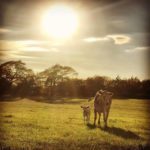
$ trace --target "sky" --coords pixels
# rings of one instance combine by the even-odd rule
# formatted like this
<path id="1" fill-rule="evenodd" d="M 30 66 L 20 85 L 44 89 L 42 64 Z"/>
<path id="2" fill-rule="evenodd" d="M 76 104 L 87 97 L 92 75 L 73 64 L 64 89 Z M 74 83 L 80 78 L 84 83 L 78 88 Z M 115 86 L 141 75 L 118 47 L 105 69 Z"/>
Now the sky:
<path id="1" fill-rule="evenodd" d="M 69 66 L 75 69 L 78 73 L 80 78 L 85 78 L 98 75 L 101 76 L 107 76 L 113 78 L 119 75 L 122 78 L 137 77 L 142 80 L 150 78 L 149 67 L 149 62 L 150 42 L 150 32 L 148 26 L 148 22 L 149 18 L 147 9 L 148 1 L 144 0 L 139 1 L 123 0 L 110 0 L 106 1 L 102 0 L 85 1 L 81 0 L 71 1 L 51 1 L 45 0 L 29 1 L 20 0 L 16 1 L 2 0 L 2 12 L 0 15 L 2 21 L 0 23 L 0 63 L 12 60 L 21 60 L 26 63 L 27 67 L 31 68 L 35 72 L 39 72 L 44 70 L 53 65 L 58 64 Z M 57 39 L 45 33 L 45 31 L 42 25 L 43 17 L 48 10 L 55 5 L 63 5 L 74 10 L 78 18 L 78 27 L 74 33 L 68 38 Z M 59 26 L 62 26 L 61 22 Z"/>

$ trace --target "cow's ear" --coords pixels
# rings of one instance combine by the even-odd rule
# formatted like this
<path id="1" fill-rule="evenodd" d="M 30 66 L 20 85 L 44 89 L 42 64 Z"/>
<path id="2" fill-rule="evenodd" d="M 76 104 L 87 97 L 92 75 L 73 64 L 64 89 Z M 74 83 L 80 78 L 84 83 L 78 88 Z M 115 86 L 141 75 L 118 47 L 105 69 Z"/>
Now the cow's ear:
<path id="1" fill-rule="evenodd" d="M 102 96 L 102 93 L 99 93 L 96 95 L 101 96 Z"/>
<path id="2" fill-rule="evenodd" d="M 105 93 L 105 90 L 101 90 L 103 89 L 99 90 L 100 95 L 101 94 Z"/>

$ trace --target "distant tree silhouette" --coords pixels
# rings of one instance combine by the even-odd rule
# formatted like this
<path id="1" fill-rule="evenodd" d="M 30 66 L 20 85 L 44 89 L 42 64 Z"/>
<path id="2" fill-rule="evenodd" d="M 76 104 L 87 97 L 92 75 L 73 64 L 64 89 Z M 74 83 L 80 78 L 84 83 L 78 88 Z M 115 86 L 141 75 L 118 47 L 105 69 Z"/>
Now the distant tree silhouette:
<path id="1" fill-rule="evenodd" d="M 4 63 L 0 65 L 0 80 L 1 94 L 2 94 L 8 90 L 11 90 L 9 89 L 13 86 L 16 86 L 26 79 L 29 74 L 33 74 L 33 71 L 29 69 L 26 68 L 25 63 L 24 63 L 21 61 L 11 61 Z"/>
<path id="2" fill-rule="evenodd" d="M 150 98 L 150 80 L 143 80 L 141 84 L 141 91 L 143 91 L 139 93 L 141 98 Z"/>
<path id="3" fill-rule="evenodd" d="M 47 92 L 49 97 L 51 97 L 55 95 L 56 94 L 55 92 L 56 88 L 55 90 L 56 86 L 60 83 L 63 83 L 71 77 L 76 76 L 77 74 L 77 72 L 72 68 L 68 66 L 62 66 L 58 64 L 57 64 L 53 66 L 38 74 L 45 85 L 46 88 L 48 92 Z"/>
<path id="4" fill-rule="evenodd" d="M 100 89 L 106 89 L 108 82 L 109 78 L 104 76 L 96 76 L 92 78 L 88 78 L 85 80 L 86 90 L 89 97 L 90 95 L 90 97 L 94 95 L 96 92 L 97 91 Z"/>
<path id="5" fill-rule="evenodd" d="M 77 72 L 72 68 L 68 66 L 63 66 L 59 64 L 54 65 L 51 67 L 43 71 L 36 74 L 30 69 L 27 68 L 25 63 L 21 61 L 9 61 L 0 65 L 0 96 L 8 94 L 10 95 L 26 97 L 27 96 L 45 96 L 50 98 L 55 97 L 85 97 L 85 98 L 89 97 L 93 97 L 99 89 L 103 89 L 108 90 L 114 93 L 114 98 L 150 98 L 150 80 L 146 80 L 140 81 L 137 77 L 133 77 L 126 79 L 121 79 L 119 75 L 114 79 L 104 76 L 98 76 L 90 77 L 86 79 L 77 79 Z"/>

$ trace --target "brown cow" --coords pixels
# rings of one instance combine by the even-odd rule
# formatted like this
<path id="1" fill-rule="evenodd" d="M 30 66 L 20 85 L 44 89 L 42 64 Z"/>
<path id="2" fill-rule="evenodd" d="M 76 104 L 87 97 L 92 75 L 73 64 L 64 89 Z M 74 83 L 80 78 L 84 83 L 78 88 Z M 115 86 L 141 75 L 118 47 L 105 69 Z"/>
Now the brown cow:
<path id="1" fill-rule="evenodd" d="M 111 92 L 106 91 L 102 90 L 99 90 L 96 94 L 94 100 L 94 125 L 96 125 L 97 113 L 99 114 L 98 124 L 100 125 L 100 119 L 101 113 L 103 113 L 103 117 L 105 125 L 106 128 L 107 126 L 107 121 L 109 113 L 109 112 L 111 105 L 113 93 Z"/>

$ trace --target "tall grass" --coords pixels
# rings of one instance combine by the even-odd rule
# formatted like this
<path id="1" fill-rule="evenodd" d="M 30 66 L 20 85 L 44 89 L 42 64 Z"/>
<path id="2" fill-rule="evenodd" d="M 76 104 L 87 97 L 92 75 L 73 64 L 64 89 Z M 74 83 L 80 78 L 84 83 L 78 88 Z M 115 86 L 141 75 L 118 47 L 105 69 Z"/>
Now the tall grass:
<path id="1" fill-rule="evenodd" d="M 75 149 L 73 150 L 82 149 L 103 149 L 101 150 L 110 149 L 118 149 L 137 148 L 141 145 L 145 145 L 149 143 L 150 129 L 150 119 L 149 121 L 150 111 L 147 109 L 150 105 L 150 101 L 146 100 L 134 100 L 130 99 L 126 100 L 113 100 L 112 106 L 109 117 L 108 124 L 108 129 L 103 129 L 103 119 L 101 116 L 101 127 L 98 126 L 94 127 L 93 124 L 93 102 L 88 103 L 86 99 L 66 99 L 59 101 L 58 99 L 57 103 L 51 103 L 37 102 L 32 100 L 26 99 L 22 99 L 18 101 L 0 102 L 1 107 L 0 116 L 0 142 L 1 148 L 22 149 L 62 149 Z M 92 108 L 90 124 L 86 125 L 83 121 L 82 110 L 79 106 L 84 104 L 89 104 Z"/>

